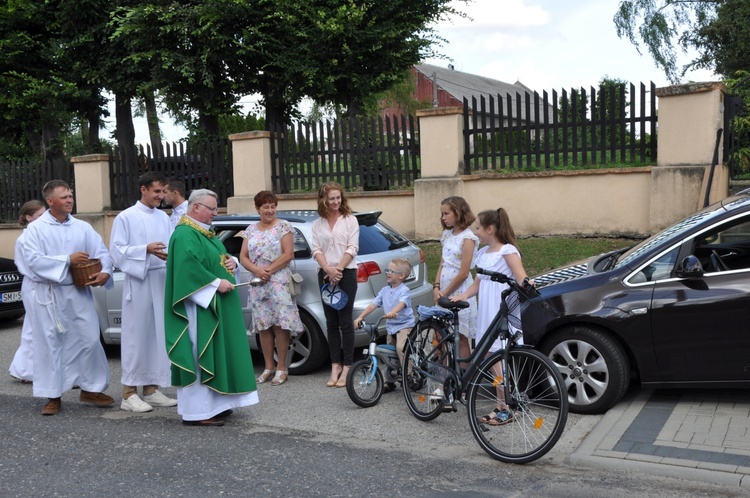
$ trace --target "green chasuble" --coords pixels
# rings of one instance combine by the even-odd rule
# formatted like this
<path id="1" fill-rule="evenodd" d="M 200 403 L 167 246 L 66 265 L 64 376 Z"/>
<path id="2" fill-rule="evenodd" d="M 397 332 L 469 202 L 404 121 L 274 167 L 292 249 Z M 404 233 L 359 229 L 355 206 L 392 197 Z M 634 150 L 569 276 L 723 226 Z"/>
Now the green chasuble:
<path id="1" fill-rule="evenodd" d="M 185 300 L 218 278 L 235 283 L 234 276 L 225 266 L 226 250 L 213 232 L 205 229 L 184 215 L 176 228 L 169 242 L 165 296 L 165 328 L 167 352 L 171 363 L 172 385 L 186 387 L 196 382 L 196 367 L 201 368 L 201 384 L 221 394 L 243 394 L 257 390 L 239 295 L 236 289 L 226 294 L 215 293 L 207 309 L 197 306 L 197 340 L 198 366 L 196 366 L 189 336 Z"/>

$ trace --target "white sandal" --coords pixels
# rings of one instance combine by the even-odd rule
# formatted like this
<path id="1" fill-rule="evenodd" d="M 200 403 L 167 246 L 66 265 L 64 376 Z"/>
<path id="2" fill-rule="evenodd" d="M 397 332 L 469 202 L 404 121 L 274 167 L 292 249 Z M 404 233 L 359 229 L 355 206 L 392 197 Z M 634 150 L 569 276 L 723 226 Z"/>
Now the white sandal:
<path id="1" fill-rule="evenodd" d="M 260 384 L 267 382 L 271 377 L 274 373 L 276 371 L 272 370 L 264 369 L 260 376 L 257 377 L 256 381 L 259 385 Z"/>
<path id="2" fill-rule="evenodd" d="M 280 385 L 284 383 L 288 380 L 288 370 L 277 370 L 274 377 L 272 381 L 272 385 L 276 386 Z M 283 379 L 282 377 L 283 374 Z"/>

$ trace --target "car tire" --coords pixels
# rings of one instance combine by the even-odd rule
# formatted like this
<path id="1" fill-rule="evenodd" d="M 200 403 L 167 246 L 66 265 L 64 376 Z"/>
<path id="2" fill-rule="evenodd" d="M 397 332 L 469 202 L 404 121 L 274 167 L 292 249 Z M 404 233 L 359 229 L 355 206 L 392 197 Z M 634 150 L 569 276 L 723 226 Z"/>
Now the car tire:
<path id="1" fill-rule="evenodd" d="M 288 360 L 288 369 L 290 374 L 297 375 L 306 374 L 315 371 L 323 365 L 329 356 L 328 344 L 321 330 L 315 320 L 300 308 L 300 316 L 303 326 L 303 331 L 295 337 L 291 337 L 290 344 L 290 350 Z"/>
<path id="2" fill-rule="evenodd" d="M 605 412 L 620 400 L 629 387 L 630 371 L 628 359 L 621 346 L 601 331 L 584 326 L 564 327 L 543 342 L 539 349 L 551 359 L 563 376 L 568 397 L 570 411 L 582 414 L 596 414 Z"/>

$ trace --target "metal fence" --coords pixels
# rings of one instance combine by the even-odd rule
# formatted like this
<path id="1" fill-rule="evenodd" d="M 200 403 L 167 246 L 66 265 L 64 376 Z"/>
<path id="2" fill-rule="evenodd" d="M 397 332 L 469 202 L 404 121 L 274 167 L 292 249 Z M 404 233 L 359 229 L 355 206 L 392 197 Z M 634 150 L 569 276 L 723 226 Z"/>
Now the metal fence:
<path id="1" fill-rule="evenodd" d="M 657 151 L 656 132 L 657 121 L 655 85 L 652 81 L 648 88 L 641 82 L 638 93 L 634 84 L 622 85 L 609 84 L 596 89 L 592 87 L 588 93 L 585 89 L 557 92 L 553 91 L 551 96 L 545 91 L 541 94 L 530 92 L 483 97 L 464 101 L 465 174 L 487 170 L 522 170 L 587 167 L 611 164 L 655 164 Z"/>
<path id="2" fill-rule="evenodd" d="M 349 190 L 386 190 L 393 187 L 410 187 L 420 174 L 418 122 L 412 115 L 381 118 L 353 118 L 321 121 L 316 123 L 270 124 L 269 128 L 271 132 L 272 179 L 274 191 L 278 193 L 313 191 L 326 181 L 336 181 Z"/>
<path id="3" fill-rule="evenodd" d="M 53 179 L 60 179 L 65 181 L 74 188 L 74 167 L 68 160 L 42 161 L 37 162 L 21 160 L 18 161 L 6 161 L 0 162 L 0 221 L 8 223 L 17 222 L 20 214 L 20 208 L 27 201 L 34 199 L 42 200 L 42 187 L 49 181 Z"/>
<path id="4" fill-rule="evenodd" d="M 141 197 L 137 182 L 139 176 L 147 171 L 154 171 L 164 174 L 168 179 L 175 178 L 184 181 L 187 193 L 197 188 L 206 188 L 218 193 L 218 206 L 226 206 L 227 199 L 233 195 L 234 189 L 231 140 L 227 139 L 217 139 L 185 143 L 165 143 L 155 155 L 150 146 L 137 146 L 135 153 L 130 160 L 117 148 L 110 152 L 110 181 L 112 210 L 121 210 L 130 206 Z"/>

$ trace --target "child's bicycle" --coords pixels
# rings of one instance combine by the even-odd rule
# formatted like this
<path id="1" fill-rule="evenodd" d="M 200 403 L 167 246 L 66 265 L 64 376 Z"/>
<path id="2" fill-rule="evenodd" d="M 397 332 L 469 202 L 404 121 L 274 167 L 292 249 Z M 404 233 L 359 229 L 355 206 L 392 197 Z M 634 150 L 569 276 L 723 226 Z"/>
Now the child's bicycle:
<path id="1" fill-rule="evenodd" d="M 346 389 L 351 400 L 356 404 L 365 408 L 373 406 L 378 403 L 384 391 L 385 382 L 381 368 L 386 369 L 386 374 L 392 383 L 400 376 L 400 367 L 395 345 L 377 345 L 379 324 L 385 319 L 385 314 L 374 324 L 361 322 L 361 326 L 369 333 L 370 337 L 369 349 L 366 351 L 367 357 L 353 364 L 348 373 L 346 381 Z"/>
<path id="2" fill-rule="evenodd" d="M 516 344 L 522 333 L 510 330 L 508 323 L 516 330 L 521 330 L 519 295 L 532 302 L 554 312 L 532 286 L 522 286 L 506 275 L 477 268 L 477 273 L 488 275 L 492 281 L 509 284 L 509 288 L 503 291 L 500 309 L 479 343 L 467 358 L 459 358 L 459 311 L 469 306 L 467 302 L 441 298 L 437 303 L 446 310 L 437 309 L 433 317 L 420 320 L 411 331 L 405 347 L 402 385 L 407 404 L 413 415 L 420 420 L 430 421 L 445 411 L 457 411 L 457 401 L 467 406 L 469 422 L 474 436 L 482 449 L 495 459 L 509 463 L 525 463 L 538 459 L 549 451 L 559 439 L 565 426 L 568 410 L 567 395 L 560 372 L 546 356 L 528 346 Z M 485 358 L 497 338 L 503 339 L 505 347 Z M 463 369 L 461 363 L 469 363 Z"/>

